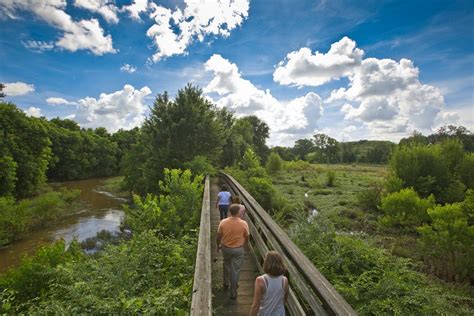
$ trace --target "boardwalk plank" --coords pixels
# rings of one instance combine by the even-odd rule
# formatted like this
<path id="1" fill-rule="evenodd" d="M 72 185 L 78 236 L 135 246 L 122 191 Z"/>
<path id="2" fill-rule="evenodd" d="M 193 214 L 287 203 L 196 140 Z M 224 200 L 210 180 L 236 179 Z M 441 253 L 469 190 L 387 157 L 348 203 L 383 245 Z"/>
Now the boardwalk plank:
<path id="1" fill-rule="evenodd" d="M 211 221 L 212 255 L 212 268 L 213 274 L 212 278 L 213 286 L 213 309 L 215 315 L 248 315 L 252 303 L 255 279 L 258 274 L 258 270 L 253 257 L 250 253 L 248 247 L 245 248 L 246 251 L 240 277 L 237 300 L 230 300 L 228 291 L 223 290 L 222 285 L 223 281 L 222 274 L 222 264 L 223 258 L 221 252 L 217 253 L 217 249 L 215 241 L 219 220 L 219 212 L 215 208 L 216 199 L 219 188 L 215 185 L 211 185 Z"/>

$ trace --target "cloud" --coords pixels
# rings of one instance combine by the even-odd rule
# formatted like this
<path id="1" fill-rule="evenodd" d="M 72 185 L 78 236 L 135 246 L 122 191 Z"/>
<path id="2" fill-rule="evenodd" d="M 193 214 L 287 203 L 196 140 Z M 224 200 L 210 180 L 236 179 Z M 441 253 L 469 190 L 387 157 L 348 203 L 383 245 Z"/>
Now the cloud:
<path id="1" fill-rule="evenodd" d="M 51 97 L 47 99 L 46 98 L 46 102 L 51 105 L 74 105 L 78 103 L 74 102 L 68 101 L 66 99 L 58 97 Z"/>
<path id="2" fill-rule="evenodd" d="M 5 87 L 3 91 L 6 95 L 7 96 L 19 96 L 27 94 L 35 91 L 34 85 L 21 82 L 13 82 L 11 83 L 4 83 Z"/>
<path id="3" fill-rule="evenodd" d="M 249 5 L 249 0 L 221 0 L 205 1 L 185 0 L 185 5 L 183 10 L 177 7 L 174 11 L 151 2 L 149 6 L 151 9 L 150 17 L 155 20 L 155 24 L 147 30 L 147 36 L 151 38 L 154 44 L 157 48 L 157 52 L 151 58 L 151 62 L 157 62 L 163 58 L 175 55 L 181 55 L 186 53 L 186 48 L 194 41 L 202 42 L 207 35 L 218 35 L 226 37 L 230 35 L 230 31 L 239 26 L 248 15 Z"/>
<path id="4" fill-rule="evenodd" d="M 133 73 L 137 70 L 137 68 L 132 66 L 129 64 L 124 64 L 120 69 L 122 72 Z"/>
<path id="5" fill-rule="evenodd" d="M 41 52 L 54 49 L 54 44 L 53 42 L 37 41 L 31 40 L 27 40 L 29 41 L 22 42 L 25 48 L 32 50 L 36 52 Z"/>
<path id="6" fill-rule="evenodd" d="M 74 6 L 88 10 L 102 15 L 105 20 L 110 23 L 118 23 L 119 20 L 117 14 L 118 8 L 114 5 L 108 0 L 74 0 Z"/>
<path id="7" fill-rule="evenodd" d="M 285 61 L 280 62 L 274 73 L 274 80 L 284 85 L 309 86 L 317 86 L 342 77 L 347 77 L 349 81 L 348 85 L 333 90 L 324 103 L 334 103 L 339 101 L 345 120 L 350 122 L 358 121 L 373 134 L 382 137 L 392 133 L 400 135 L 406 131 L 416 129 L 429 132 L 434 125 L 437 116 L 444 107 L 444 99 L 439 89 L 433 86 L 421 83 L 419 79 L 419 71 L 409 59 L 403 58 L 399 61 L 388 59 L 369 58 L 363 59 L 364 52 L 356 47 L 355 41 L 345 37 L 339 41 L 332 44 L 330 50 L 325 54 L 317 52 L 313 55 L 308 48 L 303 48 L 298 51 L 289 53 Z"/>
<path id="8" fill-rule="evenodd" d="M 317 121 L 323 116 L 322 99 L 315 93 L 311 92 L 302 97 L 287 101 L 278 100 L 273 96 L 269 90 L 262 90 L 258 88 L 248 80 L 242 78 L 237 66 L 226 59 L 219 55 L 215 54 L 204 64 L 205 70 L 213 73 L 213 77 L 204 89 L 204 93 L 217 95 L 213 101 L 220 107 L 225 107 L 234 111 L 237 116 L 251 115 L 255 115 L 266 122 L 269 126 L 271 131 L 270 142 L 274 144 L 290 143 L 299 138 L 308 136 L 315 130 Z"/>
<path id="9" fill-rule="evenodd" d="M 41 113 L 41 109 L 36 107 L 29 107 L 28 109 L 24 111 L 28 116 L 36 117 L 40 117 L 44 115 Z"/>
<path id="10" fill-rule="evenodd" d="M 351 75 L 356 67 L 360 65 L 364 53 L 363 50 L 356 48 L 356 42 L 344 36 L 341 40 L 332 44 L 330 49 L 326 54 L 316 51 L 314 55 L 309 48 L 304 47 L 297 51 L 290 52 L 284 61 L 280 61 L 273 75 L 274 81 L 278 82 L 283 85 L 310 86 L 318 86 L 343 76 L 347 76 Z"/>
<path id="11" fill-rule="evenodd" d="M 132 86 L 127 84 L 120 90 L 109 94 L 101 93 L 98 99 L 91 97 L 84 98 L 77 101 L 77 108 L 75 113 L 68 117 L 78 122 L 83 127 L 89 128 L 104 127 L 111 132 L 115 132 L 119 129 L 130 129 L 140 125 L 144 120 L 147 107 L 143 102 L 145 97 L 151 94 L 151 90 L 146 86 L 138 90 Z"/>
<path id="12" fill-rule="evenodd" d="M 127 5 L 122 7 L 121 11 L 128 11 L 128 12 L 130 16 L 131 17 L 136 20 L 140 20 L 140 14 L 147 11 L 148 7 L 148 0 L 135 0 L 131 3 L 133 4 Z"/>
<path id="13" fill-rule="evenodd" d="M 67 4 L 65 0 L 48 0 L 36 1 L 8 0 L 0 5 L 0 13 L 10 18 L 17 19 L 16 11 L 21 10 L 29 11 L 55 28 L 63 32 L 62 37 L 54 44 L 58 47 L 74 52 L 82 49 L 91 51 L 94 55 L 102 55 L 108 53 L 114 53 L 117 51 L 113 48 L 111 35 L 105 36 L 103 30 L 96 19 L 73 21 L 70 15 L 65 12 Z"/>

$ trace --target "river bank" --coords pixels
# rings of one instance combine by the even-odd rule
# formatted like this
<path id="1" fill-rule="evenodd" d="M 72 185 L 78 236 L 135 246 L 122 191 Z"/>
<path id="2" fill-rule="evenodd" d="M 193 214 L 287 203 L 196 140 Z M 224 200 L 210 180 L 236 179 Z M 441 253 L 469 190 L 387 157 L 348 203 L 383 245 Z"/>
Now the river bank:
<path id="1" fill-rule="evenodd" d="M 0 273 L 5 271 L 9 268 L 18 265 L 24 255 L 34 254 L 38 248 L 44 245 L 50 244 L 59 239 L 64 239 L 67 245 L 75 238 L 80 242 L 95 237 L 97 233 L 104 231 L 115 234 L 120 232 L 120 227 L 124 214 L 121 206 L 128 201 L 123 193 L 121 197 L 116 195 L 116 191 L 111 183 L 115 185 L 119 182 L 120 178 L 100 178 L 96 179 L 49 183 L 51 187 L 55 190 L 51 192 L 75 192 L 74 201 L 58 205 L 54 204 L 56 208 L 62 206 L 60 210 L 56 209 L 53 213 L 55 217 L 50 217 L 49 222 L 34 228 L 30 231 L 24 230 L 19 238 L 0 249 Z"/>

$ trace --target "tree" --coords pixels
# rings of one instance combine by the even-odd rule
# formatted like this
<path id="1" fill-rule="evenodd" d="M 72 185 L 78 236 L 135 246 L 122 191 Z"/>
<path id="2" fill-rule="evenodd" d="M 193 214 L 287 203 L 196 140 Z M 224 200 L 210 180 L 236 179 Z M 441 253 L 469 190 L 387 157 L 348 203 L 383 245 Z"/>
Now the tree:
<path id="1" fill-rule="evenodd" d="M 277 153 L 281 158 L 282 159 L 286 161 L 290 161 L 296 158 L 291 148 L 287 147 L 280 146 L 276 146 L 271 148 L 271 152 Z"/>
<path id="2" fill-rule="evenodd" d="M 242 118 L 242 120 L 247 121 L 251 125 L 253 133 L 252 138 L 253 148 L 255 152 L 259 158 L 261 163 L 265 163 L 270 152 L 270 150 L 266 144 L 266 140 L 269 136 L 269 128 L 267 124 L 256 116 L 252 115 L 253 116 L 247 116 Z"/>
<path id="3" fill-rule="evenodd" d="M 6 96 L 5 93 L 3 91 L 3 90 L 5 87 L 6 86 L 2 83 L 0 83 L 0 99 L 6 98 L 4 97 Z"/>
<path id="4" fill-rule="evenodd" d="M 0 152 L 3 157 L 11 157 L 16 164 L 16 181 L 14 193 L 14 197 L 25 197 L 36 193 L 39 188 L 46 182 L 46 172 L 51 155 L 50 142 L 46 129 L 42 120 L 37 118 L 28 117 L 12 103 L 8 103 L 0 102 Z M 4 161 L 9 166 L 5 169 L 0 170 L 2 177 L 12 179 L 12 172 L 14 165 L 12 162 Z M 4 171 L 7 175 L 3 175 Z"/>
<path id="5" fill-rule="evenodd" d="M 295 142 L 295 144 L 292 149 L 293 151 L 295 156 L 301 160 L 305 160 L 305 156 L 315 150 L 314 144 L 311 140 L 307 139 L 300 139 Z"/>
<path id="6" fill-rule="evenodd" d="M 282 161 L 280 157 L 277 153 L 271 153 L 269 156 L 266 166 L 266 168 L 269 174 L 274 174 L 281 170 L 282 168 Z"/>
<path id="7" fill-rule="evenodd" d="M 313 139 L 314 146 L 316 150 L 319 154 L 319 162 L 335 163 L 339 161 L 339 155 L 338 157 L 339 149 L 339 145 L 336 139 L 332 138 L 325 134 L 314 134 Z"/>
<path id="8" fill-rule="evenodd" d="M 141 138 L 126 160 L 124 171 L 126 178 L 126 182 L 131 188 L 141 193 L 158 192 L 158 180 L 164 180 L 163 168 L 182 168 L 185 162 L 192 161 L 194 157 L 199 155 L 204 157 L 216 166 L 220 161 L 225 141 L 224 125 L 219 119 L 220 111 L 202 95 L 202 90 L 189 84 L 178 92 L 175 100 L 171 100 L 166 92 L 157 96 L 154 103 L 149 116 L 145 121 L 141 131 Z"/>

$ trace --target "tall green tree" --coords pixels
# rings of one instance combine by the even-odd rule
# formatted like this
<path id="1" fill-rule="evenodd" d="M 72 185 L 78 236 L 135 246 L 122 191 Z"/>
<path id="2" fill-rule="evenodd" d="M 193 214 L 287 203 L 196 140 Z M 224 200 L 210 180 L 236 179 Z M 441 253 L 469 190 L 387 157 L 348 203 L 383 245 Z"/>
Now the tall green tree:
<path id="1" fill-rule="evenodd" d="M 256 116 L 252 115 L 253 116 L 247 116 L 240 119 L 246 121 L 251 125 L 253 133 L 252 138 L 253 148 L 255 152 L 258 156 L 261 163 L 265 163 L 268 157 L 270 150 L 266 144 L 266 140 L 268 139 L 269 135 L 269 128 L 267 124 Z"/>
<path id="2" fill-rule="evenodd" d="M 305 160 L 306 155 L 314 151 L 315 147 L 314 148 L 314 144 L 311 140 L 307 139 L 300 139 L 295 142 L 295 144 L 292 149 L 295 156 L 301 160 Z"/>
<path id="3" fill-rule="evenodd" d="M 166 92 L 157 96 L 150 113 L 142 128 L 140 141 L 131 152 L 127 160 L 128 165 L 125 169 L 126 182 L 130 188 L 142 193 L 159 191 L 158 180 L 163 180 L 163 168 L 182 168 L 185 163 L 192 161 L 195 156 L 203 156 L 216 165 L 220 162 L 225 140 L 224 125 L 219 116 L 220 111 L 202 95 L 202 90 L 189 84 L 178 92 L 175 99 L 171 100 Z"/>

